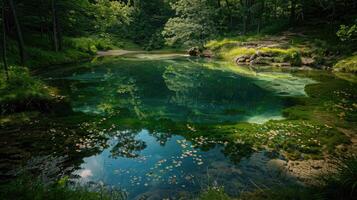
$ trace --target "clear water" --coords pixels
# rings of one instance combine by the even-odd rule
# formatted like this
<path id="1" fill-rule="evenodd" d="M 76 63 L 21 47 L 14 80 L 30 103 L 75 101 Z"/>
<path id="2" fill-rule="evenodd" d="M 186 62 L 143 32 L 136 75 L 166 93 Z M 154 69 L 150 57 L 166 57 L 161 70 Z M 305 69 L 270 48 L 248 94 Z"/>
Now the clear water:
<path id="1" fill-rule="evenodd" d="M 281 112 L 286 104 L 285 96 L 304 95 L 304 87 L 310 80 L 295 77 L 288 73 L 274 72 L 262 72 L 258 74 L 240 73 L 223 63 L 210 60 L 199 60 L 182 57 L 160 59 L 160 55 L 117 58 L 101 58 L 91 62 L 64 68 L 56 68 L 42 73 L 46 80 L 64 90 L 74 110 L 86 114 L 91 122 L 97 121 L 94 133 L 102 135 L 107 138 L 98 154 L 85 157 L 78 170 L 72 173 L 77 176 L 76 182 L 85 183 L 99 183 L 128 191 L 129 199 L 148 197 L 152 199 L 187 197 L 197 196 L 198 192 L 209 187 L 223 186 L 230 195 L 235 196 L 241 191 L 277 184 L 286 184 L 293 179 L 280 175 L 270 164 L 271 156 L 270 152 L 256 152 L 242 143 L 230 144 L 220 140 L 211 141 L 207 138 L 201 137 L 185 138 L 178 125 L 182 125 L 194 131 L 193 124 L 214 124 L 244 122 L 263 123 L 272 119 L 282 119 Z"/>

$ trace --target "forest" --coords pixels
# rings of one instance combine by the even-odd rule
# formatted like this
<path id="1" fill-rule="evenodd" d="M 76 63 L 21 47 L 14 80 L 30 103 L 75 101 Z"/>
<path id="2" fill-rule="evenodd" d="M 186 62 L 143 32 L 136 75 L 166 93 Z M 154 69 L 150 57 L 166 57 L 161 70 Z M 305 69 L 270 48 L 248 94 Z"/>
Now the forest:
<path id="1" fill-rule="evenodd" d="M 217 200 L 354 199 L 357 193 L 357 1 L 353 0 L 74 0 L 1 0 L 0 35 L 0 200 L 55 200 L 59 199 L 80 200 L 174 200 L 178 199 Z"/>

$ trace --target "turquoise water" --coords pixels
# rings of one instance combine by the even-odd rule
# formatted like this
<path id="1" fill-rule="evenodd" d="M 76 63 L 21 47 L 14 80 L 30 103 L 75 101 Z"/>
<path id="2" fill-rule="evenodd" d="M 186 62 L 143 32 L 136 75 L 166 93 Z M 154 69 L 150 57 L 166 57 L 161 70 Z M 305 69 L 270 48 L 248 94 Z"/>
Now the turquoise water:
<path id="1" fill-rule="evenodd" d="M 263 87 L 270 83 L 244 76 L 233 72 L 220 70 L 222 63 L 209 63 L 182 58 L 174 60 L 149 60 L 127 59 L 105 59 L 95 64 L 84 64 L 65 71 L 61 70 L 49 72 L 46 76 L 51 76 L 56 83 L 66 87 L 74 110 L 94 114 L 106 114 L 120 110 L 126 110 L 140 119 L 167 119 L 177 121 L 206 123 L 246 121 L 257 116 L 264 116 L 266 121 L 272 118 L 279 118 L 284 104 L 282 97 Z M 217 69 L 210 69 L 206 64 L 213 65 Z"/>
<path id="2" fill-rule="evenodd" d="M 161 199 L 165 198 L 176 199 L 180 197 L 189 198 L 196 196 L 201 191 L 210 187 L 223 187 L 231 196 L 237 196 L 239 192 L 277 184 L 286 184 L 294 181 L 292 177 L 282 176 L 269 162 L 278 156 L 273 153 L 254 150 L 243 142 L 230 143 L 198 136 L 186 138 L 183 127 L 195 132 L 194 125 L 222 124 L 242 122 L 263 123 L 272 119 L 283 119 L 281 110 L 288 105 L 286 96 L 304 96 L 304 87 L 310 80 L 295 77 L 289 73 L 264 71 L 252 73 L 248 70 L 239 70 L 224 63 L 211 60 L 193 59 L 185 57 L 176 57 L 161 59 L 160 55 L 141 55 L 118 58 L 99 58 L 94 61 L 62 68 L 56 67 L 41 74 L 46 81 L 59 88 L 68 99 L 74 111 L 85 114 L 88 119 L 79 123 L 82 128 L 86 128 L 93 135 L 99 135 L 106 138 L 97 153 L 85 156 L 82 163 L 72 173 L 74 182 L 85 184 L 98 184 L 121 189 L 129 194 L 129 199 Z M 83 138 L 77 151 L 87 147 L 86 143 L 93 143 L 93 139 Z"/>

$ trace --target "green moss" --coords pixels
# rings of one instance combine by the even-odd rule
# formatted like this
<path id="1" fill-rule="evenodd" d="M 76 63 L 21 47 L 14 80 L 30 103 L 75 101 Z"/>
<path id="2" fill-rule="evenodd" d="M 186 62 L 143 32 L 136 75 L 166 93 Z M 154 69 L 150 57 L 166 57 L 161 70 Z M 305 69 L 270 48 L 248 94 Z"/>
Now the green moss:
<path id="1" fill-rule="evenodd" d="M 235 60 L 233 59 L 242 55 L 252 55 L 256 53 L 256 50 L 252 48 L 238 47 L 228 50 L 224 50 L 220 51 L 219 56 L 224 59 L 228 61 L 232 61 Z"/>
<path id="2" fill-rule="evenodd" d="M 342 72 L 348 72 L 357 73 L 357 55 L 354 55 L 341 60 L 336 63 L 333 68 L 335 70 L 333 71 Z"/>
<path id="3" fill-rule="evenodd" d="M 206 44 L 206 48 L 207 48 L 213 51 L 221 58 L 225 60 L 230 61 L 234 60 L 234 58 L 244 55 L 251 56 L 259 51 L 270 55 L 270 57 L 273 57 L 275 62 L 288 62 L 294 66 L 300 66 L 302 62 L 301 55 L 302 55 L 301 51 L 297 48 L 293 47 L 286 48 L 282 48 L 262 47 L 263 48 L 255 47 L 246 47 L 242 46 L 242 38 L 226 38 L 222 40 L 217 40 L 211 41 Z M 245 38 L 245 42 L 249 39 L 249 41 L 253 41 L 254 39 L 258 39 L 257 43 L 259 44 L 259 37 L 255 38 L 250 38 Z"/>

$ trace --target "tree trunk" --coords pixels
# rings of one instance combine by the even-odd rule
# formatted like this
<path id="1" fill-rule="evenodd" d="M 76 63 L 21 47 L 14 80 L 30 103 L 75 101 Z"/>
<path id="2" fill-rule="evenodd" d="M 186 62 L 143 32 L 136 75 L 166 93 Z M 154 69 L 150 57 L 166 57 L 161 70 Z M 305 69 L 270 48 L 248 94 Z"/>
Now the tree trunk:
<path id="1" fill-rule="evenodd" d="M 273 14 L 274 14 L 273 18 L 276 19 L 277 19 L 277 0 L 274 0 L 274 9 Z"/>
<path id="2" fill-rule="evenodd" d="M 233 27 L 233 17 L 231 7 L 229 2 L 227 1 L 229 0 L 225 0 L 229 15 L 230 25 L 229 26 L 231 30 Z"/>
<path id="3" fill-rule="evenodd" d="M 55 0 L 52 0 L 52 20 L 53 36 L 53 47 L 55 52 L 58 52 L 59 48 L 58 41 L 57 22 L 56 9 Z"/>
<path id="4" fill-rule="evenodd" d="M 295 25 L 296 9 L 296 0 L 291 0 L 291 7 L 290 12 L 291 10 L 290 15 L 290 23 L 291 25 Z"/>
<path id="5" fill-rule="evenodd" d="M 262 27 L 263 22 L 265 7 L 265 0 L 262 0 L 261 3 L 260 7 L 260 11 L 258 21 L 257 33 L 259 34 L 261 30 L 261 25 Z"/>
<path id="6" fill-rule="evenodd" d="M 17 37 L 18 43 L 20 54 L 21 64 L 24 65 L 25 61 L 25 53 L 24 42 L 22 33 L 21 29 L 17 16 L 15 5 L 13 1 L 14 0 L 8 0 L 9 5 L 12 12 L 13 18 L 14 18 L 14 22 L 16 27 Z"/>
<path id="7" fill-rule="evenodd" d="M 2 10 L 2 22 L 3 34 L 2 47 L 3 51 L 2 52 L 4 68 L 6 77 L 6 80 L 9 80 L 8 66 L 7 61 L 7 55 L 5 54 L 7 54 L 6 50 L 7 52 L 6 37 L 6 30 L 5 13 L 5 2 L 4 2 Z"/>
<path id="8" fill-rule="evenodd" d="M 247 5 L 247 0 L 244 0 L 244 3 L 243 0 L 240 1 L 242 8 L 243 6 L 243 17 L 242 15 L 243 21 L 243 34 L 244 36 L 247 32 L 247 11 L 246 13 Z"/>

